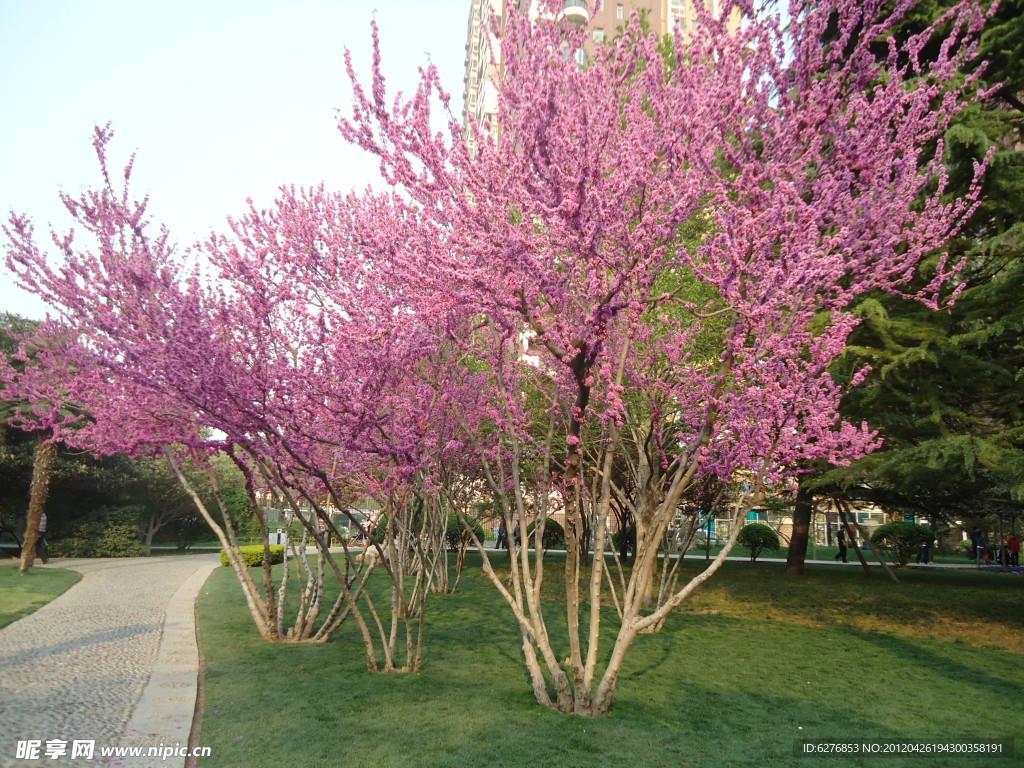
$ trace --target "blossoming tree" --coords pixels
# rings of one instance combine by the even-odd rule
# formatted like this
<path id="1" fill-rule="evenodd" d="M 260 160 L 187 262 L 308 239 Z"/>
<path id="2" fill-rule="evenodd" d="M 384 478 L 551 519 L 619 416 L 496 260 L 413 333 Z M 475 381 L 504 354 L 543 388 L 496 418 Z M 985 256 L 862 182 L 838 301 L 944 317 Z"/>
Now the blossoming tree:
<path id="1" fill-rule="evenodd" d="M 146 452 L 172 442 L 202 453 L 214 429 L 251 481 L 279 489 L 299 515 L 302 499 L 329 525 L 324 498 L 344 509 L 346 488 L 374 495 L 388 504 L 389 544 L 373 544 L 393 584 L 391 628 L 368 603 L 365 617 L 356 606 L 369 571 L 336 569 L 344 596 L 328 613 L 328 625 L 350 614 L 360 623 L 371 667 L 377 667 L 371 628 L 376 626 L 386 669 L 419 669 L 423 602 L 435 563 L 423 542 L 439 540 L 423 521 L 443 519 L 440 502 L 464 504 L 483 482 L 511 534 L 510 579 L 483 553 L 485 569 L 519 623 L 525 661 L 537 701 L 564 712 L 595 716 L 609 712 L 625 655 L 640 632 L 650 631 L 721 566 L 741 526 L 709 568 L 683 583 L 656 576 L 675 565 L 657 554 L 684 501 L 700 489 L 744 479 L 755 495 L 762 483 L 791 479 L 799 463 L 822 458 L 839 464 L 873 449 L 874 434 L 837 418 L 840 391 L 826 371 L 855 324 L 848 304 L 866 291 L 897 291 L 972 211 L 973 201 L 945 199 L 941 134 L 973 89 L 959 71 L 985 18 L 972 3 L 955 8 L 953 30 L 924 67 L 918 60 L 932 30 L 901 43 L 885 33 L 911 3 L 842 0 L 790 5 L 786 22 L 746 3 L 726 1 L 717 17 L 703 10 L 693 39 L 657 40 L 635 17 L 613 43 L 595 46 L 581 68 L 574 53 L 588 45 L 585 30 L 560 20 L 556 2 L 537 20 L 512 11 L 500 32 L 504 70 L 496 124 L 436 131 L 435 106 L 449 106 L 435 69 L 427 68 L 415 94 L 389 102 L 376 58 L 369 91 L 361 87 L 350 62 L 355 109 L 339 126 L 346 138 L 378 156 L 390 193 L 356 196 L 286 190 L 271 211 L 253 210 L 203 247 L 201 266 L 187 267 L 174 259 L 166 238 L 145 233 L 145 204 L 132 204 L 106 171 L 102 191 L 66 202 L 98 244 L 92 252 L 78 247 L 71 236 L 55 238 L 66 265 L 49 264 L 24 217 L 10 220 L 9 263 L 22 280 L 65 313 L 29 372 L 5 374 L 7 391 L 35 403 L 79 402 L 94 419 L 70 424 L 56 407 L 23 415 L 26 422 L 94 450 Z M 555 511 L 564 515 L 567 551 L 564 571 L 566 650 L 554 643 L 542 601 L 544 523 Z M 605 565 L 607 522 L 612 504 L 628 505 L 637 528 L 634 566 L 615 580 Z M 268 575 L 263 592 L 248 584 L 249 607 L 264 637 L 280 636 Z M 294 637 L 307 638 L 319 582 L 311 576 Z M 940 260 L 932 281 L 915 296 L 929 304 L 956 269 Z M 619 619 L 610 633 L 601 612 L 610 603 Z M 745 20 L 736 30 L 726 23 L 736 8 Z"/>
<path id="2" fill-rule="evenodd" d="M 345 137 L 379 156 L 386 177 L 398 190 L 381 229 L 404 232 L 394 265 L 431 306 L 441 297 L 479 320 L 460 340 L 469 371 L 484 378 L 489 429 L 464 427 L 509 527 L 527 541 L 527 520 L 560 511 L 566 517 L 566 653 L 552 642 L 541 601 L 544 565 L 539 525 L 534 556 L 514 544 L 510 582 L 485 565 L 521 627 L 525 660 L 537 700 L 561 711 L 593 716 L 609 712 L 625 654 L 639 633 L 650 630 L 723 563 L 741 526 L 708 569 L 652 603 L 659 548 L 684 496 L 708 478 L 747 480 L 751 488 L 792 477 L 799 462 L 822 458 L 839 464 L 873 449 L 874 435 L 837 417 L 839 390 L 826 371 L 856 322 L 846 309 L 854 297 L 869 291 L 899 291 L 925 255 L 941 245 L 972 210 L 972 200 L 946 200 L 940 136 L 973 88 L 959 73 L 984 16 L 970 3 L 955 8 L 953 30 L 927 68 L 918 59 L 933 30 L 900 43 L 885 31 L 912 3 L 790 3 L 787 21 L 744 2 L 725 2 L 719 16 L 699 9 L 699 30 L 685 42 L 678 32 L 667 48 L 634 18 L 614 42 L 590 47 L 587 31 L 559 18 L 560 3 L 543 3 L 540 19 L 511 11 L 498 34 L 504 71 L 495 124 L 463 128 L 452 118 L 447 135 L 432 126 L 434 104 L 449 104 L 435 70 L 426 69 L 415 95 L 390 101 L 376 60 L 368 90 L 348 63 L 356 94 L 353 113 L 339 124 Z M 614 497 L 612 463 L 625 453 L 633 475 L 638 551 L 629 578 L 616 585 L 605 574 L 605 525 Z M 942 261 L 918 299 L 931 304 L 956 267 Z M 602 643 L 601 606 L 613 601 L 621 618 L 608 650 Z M 593 532 L 593 566 L 581 567 L 583 529 Z M 744 18 L 737 30 L 726 22 L 737 8 Z M 889 57 L 879 61 L 871 45 L 888 45 Z M 586 66 L 574 53 L 589 50 Z"/>
<path id="3" fill-rule="evenodd" d="M 53 236 L 60 258 L 53 258 L 38 246 L 29 218 L 13 214 L 7 228 L 9 266 L 59 313 L 59 320 L 42 325 L 28 344 L 34 344 L 32 365 L 2 370 L 6 395 L 35 405 L 18 411 L 19 426 L 52 430 L 53 438 L 96 453 L 166 454 L 177 470 L 180 449 L 199 459 L 224 450 L 245 474 L 249 492 L 272 491 L 308 530 L 293 553 L 306 577 L 293 625 L 285 626 L 283 612 L 288 583 L 273 584 L 264 523 L 264 584 L 257 585 L 241 557 L 233 524 L 222 504 L 219 519 L 193 491 L 192 497 L 220 539 L 239 579 L 257 630 L 268 640 L 325 641 L 349 615 L 360 625 L 371 669 L 414 670 L 421 664 L 424 603 L 443 544 L 444 525 L 434 515 L 409 519 L 413 486 L 424 472 L 425 456 L 444 456 L 444 423 L 430 416 L 437 384 L 426 385 L 415 370 L 436 344 L 429 312 L 421 309 L 410 323 L 403 291 L 377 278 L 383 264 L 361 246 L 361 231 L 375 204 L 323 190 L 284 190 L 270 210 L 251 210 L 231 223 L 230 235 L 216 236 L 187 256 L 174 250 L 165 231 L 154 234 L 145 202 L 130 197 L 131 164 L 120 181 L 108 169 L 107 150 L 112 133 L 98 128 L 94 142 L 104 181 L 98 188 L 63 201 L 79 225 L 79 233 Z M 345 510 L 359 496 L 374 496 L 389 510 L 389 537 L 369 540 L 378 557 L 359 558 L 346 547 L 338 564 L 321 532 L 334 526 L 331 510 Z M 363 591 L 376 566 L 388 572 L 393 584 L 390 618 Z M 341 594 L 332 606 L 322 606 L 325 567 L 335 573 Z M 320 558 L 312 565 L 305 556 L 306 543 L 318 547 Z M 394 546 L 398 535 L 419 545 L 413 548 Z"/>

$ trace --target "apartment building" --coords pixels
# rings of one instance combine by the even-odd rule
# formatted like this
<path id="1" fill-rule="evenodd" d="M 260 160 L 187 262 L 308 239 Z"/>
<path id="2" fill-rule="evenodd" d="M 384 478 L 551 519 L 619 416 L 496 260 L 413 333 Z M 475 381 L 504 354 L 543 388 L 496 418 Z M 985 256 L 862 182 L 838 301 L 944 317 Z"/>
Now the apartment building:
<path id="1" fill-rule="evenodd" d="M 466 126 L 472 117 L 482 127 L 497 112 L 497 83 L 502 76 L 500 53 L 492 31 L 492 18 L 503 18 L 512 6 L 537 18 L 543 3 L 539 0 L 471 0 L 467 31 L 463 104 L 463 121 Z M 614 38 L 618 30 L 626 24 L 634 11 L 644 15 L 652 31 L 660 35 L 679 28 L 685 36 L 693 33 L 698 23 L 694 2 L 703 2 L 717 16 L 722 0 L 605 0 L 595 13 L 592 0 L 561 0 L 561 12 L 568 20 L 588 26 L 594 45 Z"/>

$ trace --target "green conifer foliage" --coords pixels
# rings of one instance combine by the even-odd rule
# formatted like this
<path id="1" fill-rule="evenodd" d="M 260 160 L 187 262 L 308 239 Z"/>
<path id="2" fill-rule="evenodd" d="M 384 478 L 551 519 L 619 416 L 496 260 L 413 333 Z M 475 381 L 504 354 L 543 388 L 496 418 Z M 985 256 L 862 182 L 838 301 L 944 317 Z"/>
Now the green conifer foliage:
<path id="1" fill-rule="evenodd" d="M 971 517 L 997 512 L 1012 520 L 1020 517 L 1024 499 L 1024 0 L 1007 0 L 992 17 L 982 39 L 981 58 L 989 62 L 984 78 L 994 90 L 990 99 L 971 105 L 945 135 L 944 155 L 957 193 L 965 193 L 973 165 L 994 151 L 983 186 L 983 203 L 951 250 L 965 259 L 963 285 L 953 304 L 937 312 L 891 296 L 870 296 L 858 308 L 862 321 L 836 374 L 844 378 L 866 364 L 874 368 L 869 380 L 845 399 L 844 418 L 865 420 L 885 437 L 886 447 L 853 465 L 825 473 L 816 485 L 854 497 L 941 518 Z M 947 2 L 921 3 L 909 25 L 923 25 L 949 8 Z"/>

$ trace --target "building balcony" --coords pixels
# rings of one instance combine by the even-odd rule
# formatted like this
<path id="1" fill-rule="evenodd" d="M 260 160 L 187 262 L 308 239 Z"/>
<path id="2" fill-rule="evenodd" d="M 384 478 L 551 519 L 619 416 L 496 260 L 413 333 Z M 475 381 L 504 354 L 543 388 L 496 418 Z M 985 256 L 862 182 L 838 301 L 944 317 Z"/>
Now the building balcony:
<path id="1" fill-rule="evenodd" d="M 586 24 L 590 19 L 590 10 L 588 0 L 564 0 L 563 7 L 563 16 L 568 20 L 574 23 L 581 24 Z"/>

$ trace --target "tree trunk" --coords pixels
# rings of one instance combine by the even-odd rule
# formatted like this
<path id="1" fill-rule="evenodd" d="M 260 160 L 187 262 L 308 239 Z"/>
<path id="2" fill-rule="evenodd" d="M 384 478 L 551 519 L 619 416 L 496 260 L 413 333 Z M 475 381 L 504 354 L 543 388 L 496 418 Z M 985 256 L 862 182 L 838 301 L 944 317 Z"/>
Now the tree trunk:
<path id="1" fill-rule="evenodd" d="M 21 556 L 20 574 L 26 573 L 34 564 L 39 522 L 47 499 L 53 464 L 56 457 L 56 446 L 41 439 L 37 442 L 34 454 L 33 470 L 30 488 L 30 499 Z"/>
<path id="2" fill-rule="evenodd" d="M 224 550 L 225 554 L 241 585 L 252 618 L 262 639 L 276 643 L 279 639 L 273 619 L 277 613 L 272 601 L 274 597 L 272 590 L 264 600 L 253 580 L 248 566 L 240 555 L 238 542 L 230 523 L 230 516 L 225 516 L 223 527 L 215 520 L 198 494 L 183 472 L 179 463 L 167 447 L 164 452 L 183 489 L 192 500 L 197 509 L 218 538 Z M 264 530 L 264 541 L 266 545 L 266 531 Z M 215 480 L 215 475 L 211 474 L 211 478 Z"/>
<path id="3" fill-rule="evenodd" d="M 788 552 L 786 572 L 791 575 L 802 575 L 803 573 L 810 533 L 810 528 L 813 506 L 813 494 L 802 484 L 798 487 L 793 515 L 793 528 Z"/>
<path id="4" fill-rule="evenodd" d="M 849 515 L 843 502 L 837 500 L 837 505 L 840 519 L 845 529 L 850 548 L 852 548 L 866 575 L 871 576 L 871 570 L 863 554 L 856 531 L 849 519 Z"/>
<path id="5" fill-rule="evenodd" d="M 581 504 L 579 517 L 581 526 L 580 543 L 580 559 L 583 566 L 590 567 L 590 555 L 592 547 L 592 540 L 593 528 L 591 516 L 586 513 Z"/>
<path id="6" fill-rule="evenodd" d="M 158 512 L 152 511 L 150 515 L 145 536 L 143 542 L 145 556 L 149 557 L 152 553 L 152 545 L 155 534 L 161 526 L 158 522 Z"/>

